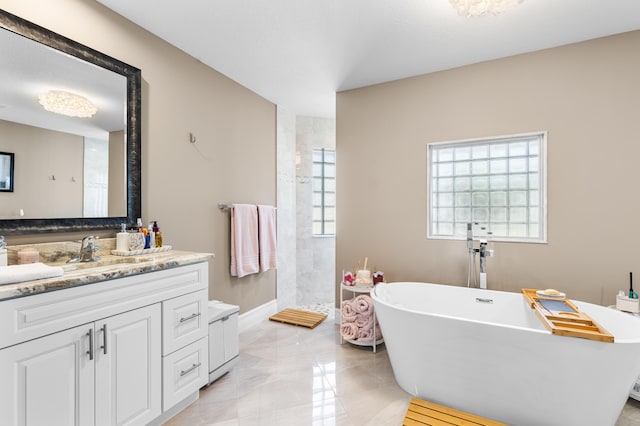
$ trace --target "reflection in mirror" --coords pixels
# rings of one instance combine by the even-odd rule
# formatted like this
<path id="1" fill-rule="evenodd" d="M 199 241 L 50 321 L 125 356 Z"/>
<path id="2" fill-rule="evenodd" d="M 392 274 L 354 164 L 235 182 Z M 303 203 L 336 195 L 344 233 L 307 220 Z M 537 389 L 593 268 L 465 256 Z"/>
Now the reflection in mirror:
<path id="1" fill-rule="evenodd" d="M 140 214 L 140 70 L 8 13 L 0 9 L 0 91 L 0 151 L 13 151 L 20 160 L 20 167 L 16 168 L 14 192 L 0 202 L 0 231 L 7 233 L 86 230 L 91 229 L 117 229 L 120 222 L 133 223 Z M 46 104 L 45 99 L 55 98 L 53 104 Z"/>
<path id="2" fill-rule="evenodd" d="M 7 192 L 13 192 L 14 170 L 14 160 L 15 156 L 14 153 L 0 152 L 0 191 Z"/>

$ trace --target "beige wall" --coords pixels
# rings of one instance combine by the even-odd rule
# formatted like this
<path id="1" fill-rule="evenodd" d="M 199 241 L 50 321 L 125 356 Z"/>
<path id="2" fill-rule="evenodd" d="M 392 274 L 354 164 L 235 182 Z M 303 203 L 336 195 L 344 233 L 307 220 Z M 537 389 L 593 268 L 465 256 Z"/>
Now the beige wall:
<path id="1" fill-rule="evenodd" d="M 93 1 L 80 0 L 38 1 L 2 0 L 1 8 L 142 69 L 142 195 L 143 221 L 157 220 L 164 236 L 164 242 L 178 249 L 216 253 L 210 272 L 210 297 L 239 305 L 243 312 L 275 299 L 275 270 L 240 279 L 232 279 L 229 274 L 229 211 L 218 211 L 217 202 L 247 202 L 276 205 L 276 139 L 275 105 L 236 83 Z M 8 244 L 52 238 L 37 236 L 8 237 Z M 197 144 L 189 144 L 189 132 L 197 137 Z"/>
<path id="2" fill-rule="evenodd" d="M 21 208 L 26 218 L 82 217 L 83 211 L 82 195 L 83 191 L 83 164 L 84 140 L 81 136 L 0 120 L 0 151 L 14 153 L 14 191 L 0 193 L 0 217 L 10 219 L 20 219 L 19 213 Z"/>
<path id="3" fill-rule="evenodd" d="M 385 272 L 388 280 L 413 280 L 466 286 L 466 246 L 464 241 L 426 240 L 426 144 L 432 142 L 548 130 L 548 244 L 494 243 L 495 257 L 488 259 L 488 286 L 492 289 L 519 291 L 521 287 L 556 288 L 567 292 L 570 297 L 607 305 L 614 303 L 616 291 L 628 288 L 628 273 L 633 270 L 640 276 L 638 246 L 640 239 L 640 166 L 640 83 L 640 31 L 629 33 L 339 93 L 337 99 L 338 203 L 336 265 L 352 265 L 365 256 Z"/>

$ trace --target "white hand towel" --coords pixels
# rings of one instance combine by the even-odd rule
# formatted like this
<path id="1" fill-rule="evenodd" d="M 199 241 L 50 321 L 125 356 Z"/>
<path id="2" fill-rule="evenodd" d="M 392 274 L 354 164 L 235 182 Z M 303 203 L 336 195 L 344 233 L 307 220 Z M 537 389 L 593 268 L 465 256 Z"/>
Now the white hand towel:
<path id="1" fill-rule="evenodd" d="M 16 283 L 61 276 L 65 273 L 62 268 L 49 266 L 42 263 L 31 263 L 29 264 L 13 265 L 0 267 L 0 285 Z"/>
<path id="2" fill-rule="evenodd" d="M 259 272 L 258 219 L 257 208 L 255 205 L 243 204 L 233 204 L 231 215 L 231 259 L 230 272 L 232 276 L 242 277 L 250 274 Z"/>
<path id="3" fill-rule="evenodd" d="M 262 205 L 258 205 L 258 218 L 260 261 L 261 270 L 265 271 L 276 268 L 277 255 L 276 246 L 277 235 L 276 230 L 276 223 L 277 219 L 276 214 L 276 208 L 272 206 Z"/>

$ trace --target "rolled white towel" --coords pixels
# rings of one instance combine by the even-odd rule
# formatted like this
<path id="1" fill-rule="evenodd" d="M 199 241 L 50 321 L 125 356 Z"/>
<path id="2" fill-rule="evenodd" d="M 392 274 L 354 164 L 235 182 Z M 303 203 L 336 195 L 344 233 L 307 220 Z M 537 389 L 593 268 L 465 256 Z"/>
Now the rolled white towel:
<path id="1" fill-rule="evenodd" d="M 0 267 L 0 285 L 16 283 L 29 281 L 48 278 L 57 277 L 64 275 L 64 270 L 60 267 L 53 267 L 39 262 L 37 263 L 33 263 L 17 265 L 13 265 Z"/>
<path id="2" fill-rule="evenodd" d="M 356 316 L 357 314 L 355 311 L 351 300 L 345 300 L 347 301 L 343 301 L 341 307 L 342 319 L 347 322 L 352 322 L 356 320 Z"/>
<path id="3" fill-rule="evenodd" d="M 357 338 L 358 328 L 356 324 L 352 322 L 345 322 L 341 324 L 340 330 L 342 337 L 348 340 L 353 340 Z"/>
<path id="4" fill-rule="evenodd" d="M 367 295 L 358 295 L 353 301 L 353 305 L 354 309 L 357 313 L 365 315 L 369 315 L 373 314 L 373 306 L 372 299 Z"/>

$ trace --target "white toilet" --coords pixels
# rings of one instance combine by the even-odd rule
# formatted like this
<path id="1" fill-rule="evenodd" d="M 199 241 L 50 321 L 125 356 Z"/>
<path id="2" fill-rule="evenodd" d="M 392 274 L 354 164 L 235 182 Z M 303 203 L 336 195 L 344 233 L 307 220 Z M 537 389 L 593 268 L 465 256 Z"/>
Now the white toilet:
<path id="1" fill-rule="evenodd" d="M 227 304 L 214 300 L 209 302 L 208 307 L 208 312 L 209 354 L 209 376 L 208 385 L 229 371 L 238 360 L 239 354 L 238 321 L 239 306 Z"/>

